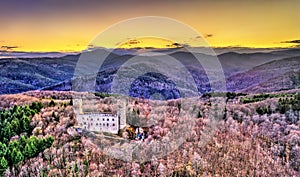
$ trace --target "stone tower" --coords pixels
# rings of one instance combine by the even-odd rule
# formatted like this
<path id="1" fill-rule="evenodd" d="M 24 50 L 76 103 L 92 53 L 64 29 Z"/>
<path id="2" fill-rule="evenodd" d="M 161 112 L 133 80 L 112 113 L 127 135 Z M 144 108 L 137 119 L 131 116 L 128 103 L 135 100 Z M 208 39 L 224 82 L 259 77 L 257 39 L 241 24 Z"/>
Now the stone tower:
<path id="1" fill-rule="evenodd" d="M 118 100 L 118 113 L 120 129 L 121 129 L 125 128 L 126 124 L 126 108 L 127 110 L 126 100 L 120 99 L 122 100 Z"/>

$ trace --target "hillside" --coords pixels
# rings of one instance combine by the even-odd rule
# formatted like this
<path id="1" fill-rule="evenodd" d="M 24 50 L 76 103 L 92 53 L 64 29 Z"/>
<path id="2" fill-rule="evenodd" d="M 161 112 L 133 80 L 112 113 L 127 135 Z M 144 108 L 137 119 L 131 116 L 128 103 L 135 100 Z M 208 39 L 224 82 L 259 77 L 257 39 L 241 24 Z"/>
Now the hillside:
<path id="1" fill-rule="evenodd" d="M 37 91 L 16 95 L 4 95 L 0 96 L 2 108 L 7 108 L 14 104 L 22 105 L 30 104 L 30 100 L 38 100 L 47 106 L 53 98 L 55 103 L 42 109 L 40 113 L 34 117 L 32 126 L 43 127 L 34 134 L 38 135 L 52 135 L 55 140 L 51 146 L 37 156 L 24 161 L 15 167 L 11 167 L 5 172 L 5 176 L 92 176 L 111 176 L 115 175 L 146 176 L 215 176 L 219 175 L 228 176 L 299 176 L 300 172 L 299 167 L 300 163 L 299 158 L 300 153 L 299 142 L 300 132 L 299 123 L 300 97 L 296 93 L 300 90 L 296 90 L 288 93 L 284 92 L 266 95 L 255 95 L 237 96 L 233 93 L 227 101 L 226 110 L 213 135 L 206 144 L 202 144 L 202 136 L 205 126 L 210 123 L 209 112 L 212 108 L 210 103 L 214 97 L 207 96 L 199 99 L 197 105 L 199 112 L 195 118 L 195 125 L 188 131 L 192 135 L 176 150 L 161 158 L 154 157 L 150 160 L 142 163 L 138 161 L 124 161 L 109 157 L 89 134 L 78 134 L 74 129 L 76 122 L 76 117 L 70 104 L 71 93 L 67 92 Z M 153 141 L 157 141 L 166 136 L 178 120 L 175 113 L 179 111 L 177 106 L 180 100 L 168 100 L 166 111 L 158 117 L 164 116 L 164 120 L 159 122 L 149 129 L 150 136 L 145 140 L 146 145 Z M 150 103 L 132 98 L 132 109 L 139 109 L 142 116 Z M 100 98 L 97 107 L 105 109 L 113 109 L 113 97 Z M 293 109 L 283 109 L 283 107 L 289 108 L 290 104 Z M 120 136 L 126 138 L 126 132 Z M 15 99 L 22 95 L 23 99 Z M 242 103 L 246 98 L 248 103 Z"/>
<path id="2" fill-rule="evenodd" d="M 66 56 L 59 58 L 39 58 L 17 59 L 1 59 L 0 62 L 1 67 L 0 76 L 0 94 L 11 93 L 18 93 L 30 90 L 36 90 L 45 87 L 53 85 L 65 80 L 68 80 L 73 77 L 74 69 L 79 56 Z"/>
<path id="3" fill-rule="evenodd" d="M 243 73 L 240 73 L 232 76 L 227 79 L 227 89 L 231 91 L 250 92 L 254 92 L 258 93 L 263 92 L 267 92 L 297 88 L 299 87 L 299 75 L 300 61 L 300 57 L 294 57 L 290 58 L 287 58 L 279 60 L 272 61 L 259 66 L 257 66 Z"/>

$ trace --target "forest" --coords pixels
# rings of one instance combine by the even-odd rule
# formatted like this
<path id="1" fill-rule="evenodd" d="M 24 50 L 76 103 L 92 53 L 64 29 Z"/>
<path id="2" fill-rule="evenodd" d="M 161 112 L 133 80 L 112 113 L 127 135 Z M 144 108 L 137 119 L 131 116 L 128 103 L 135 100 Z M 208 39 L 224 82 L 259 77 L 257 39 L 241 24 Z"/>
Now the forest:
<path id="1" fill-rule="evenodd" d="M 31 126 L 31 119 L 34 115 L 39 113 L 43 106 L 42 102 L 34 102 L 30 105 L 19 106 L 15 105 L 10 109 L 0 111 L 0 174 L 2 174 L 7 168 L 18 165 L 24 161 L 30 158 L 37 156 L 38 154 L 51 146 L 54 140 L 53 136 L 49 136 L 45 138 L 39 138 L 32 135 L 32 131 L 34 127 Z"/>

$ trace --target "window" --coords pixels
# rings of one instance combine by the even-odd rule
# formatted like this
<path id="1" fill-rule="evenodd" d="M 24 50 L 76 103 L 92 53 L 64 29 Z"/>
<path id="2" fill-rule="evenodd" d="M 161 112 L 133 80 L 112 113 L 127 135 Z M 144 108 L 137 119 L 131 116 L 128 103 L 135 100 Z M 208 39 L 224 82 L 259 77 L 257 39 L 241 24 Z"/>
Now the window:
<path id="1" fill-rule="evenodd" d="M 109 121 L 109 119 L 106 120 Z"/>
<path id="2" fill-rule="evenodd" d="M 107 128 L 109 126 L 108 122 L 107 124 Z"/>
<path id="3" fill-rule="evenodd" d="M 98 123 L 95 124 L 98 126 Z"/>
<path id="4" fill-rule="evenodd" d="M 114 119 L 111 120 L 114 121 Z"/>
<path id="5" fill-rule="evenodd" d="M 115 126 L 114 122 L 113 125 L 114 126 Z"/>

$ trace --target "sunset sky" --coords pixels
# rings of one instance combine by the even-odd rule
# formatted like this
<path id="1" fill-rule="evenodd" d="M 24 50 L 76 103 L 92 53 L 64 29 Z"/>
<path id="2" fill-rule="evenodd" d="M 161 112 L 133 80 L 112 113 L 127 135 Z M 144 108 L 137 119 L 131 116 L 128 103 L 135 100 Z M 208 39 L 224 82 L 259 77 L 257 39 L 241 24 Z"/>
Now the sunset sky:
<path id="1" fill-rule="evenodd" d="M 90 41 L 94 38 L 102 31 L 119 21 L 142 16 L 162 16 L 172 18 L 180 21 L 194 28 L 205 37 L 209 44 L 214 47 L 242 47 L 259 48 L 294 47 L 300 45 L 300 0 L 269 0 L 263 2 L 259 0 L 246 1 L 230 0 L 225 1 L 217 0 L 210 1 L 198 0 L 185 1 L 181 0 L 150 1 L 134 0 L 129 1 L 125 0 L 116 1 L 112 0 L 90 1 L 75 1 L 67 0 L 62 2 L 58 0 L 24 0 L 20 1 L 14 0 L 4 0 L 0 2 L 0 46 L 2 51 L 50 52 L 51 51 L 68 52 L 73 51 L 77 52 L 86 49 Z M 153 41 L 149 40 L 147 44 L 141 44 L 144 46 L 158 46 L 159 41 L 155 40 Z M 193 40 L 188 39 L 184 39 L 188 45 L 193 46 Z M 108 44 L 106 47 L 113 47 Z M 124 44 L 123 47 L 129 47 Z"/>

